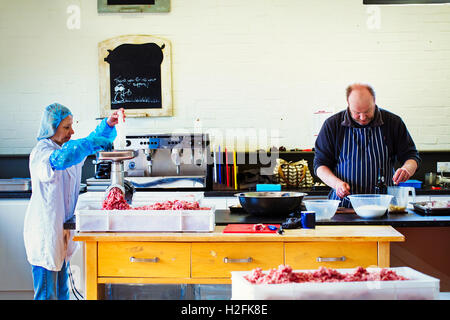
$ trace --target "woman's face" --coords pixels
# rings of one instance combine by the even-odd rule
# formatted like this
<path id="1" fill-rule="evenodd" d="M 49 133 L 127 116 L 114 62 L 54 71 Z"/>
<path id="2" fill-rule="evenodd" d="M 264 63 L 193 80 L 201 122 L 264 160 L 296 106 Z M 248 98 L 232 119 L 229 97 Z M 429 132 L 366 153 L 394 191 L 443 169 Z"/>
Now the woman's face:
<path id="1" fill-rule="evenodd" d="M 58 126 L 56 131 L 55 134 L 51 137 L 51 141 L 52 140 L 59 145 L 61 145 L 70 140 L 72 135 L 74 134 L 74 131 L 72 127 L 73 122 L 73 118 L 70 114 L 62 120 Z"/>

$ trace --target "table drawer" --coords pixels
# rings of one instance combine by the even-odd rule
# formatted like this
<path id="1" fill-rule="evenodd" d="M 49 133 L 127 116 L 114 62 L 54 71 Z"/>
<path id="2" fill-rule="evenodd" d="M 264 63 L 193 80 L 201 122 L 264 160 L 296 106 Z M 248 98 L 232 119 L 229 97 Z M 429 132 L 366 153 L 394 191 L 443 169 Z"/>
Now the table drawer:
<path id="1" fill-rule="evenodd" d="M 113 277 L 117 276 L 122 277 L 190 277 L 190 243 L 141 242 L 100 242 L 98 245 L 98 276 Z"/>
<path id="2" fill-rule="evenodd" d="M 239 271 L 252 270 L 253 268 L 260 267 L 264 269 L 274 268 L 283 263 L 283 243 L 278 243 L 245 242 L 247 243 L 192 243 L 192 278 L 217 277 L 231 277 L 230 271 Z"/>
<path id="3" fill-rule="evenodd" d="M 359 266 L 366 267 L 373 265 L 376 266 L 378 261 L 378 249 L 377 242 L 303 242 L 299 243 L 285 243 L 285 263 L 295 269 L 316 269 L 322 266 L 332 268 L 351 268 Z"/>

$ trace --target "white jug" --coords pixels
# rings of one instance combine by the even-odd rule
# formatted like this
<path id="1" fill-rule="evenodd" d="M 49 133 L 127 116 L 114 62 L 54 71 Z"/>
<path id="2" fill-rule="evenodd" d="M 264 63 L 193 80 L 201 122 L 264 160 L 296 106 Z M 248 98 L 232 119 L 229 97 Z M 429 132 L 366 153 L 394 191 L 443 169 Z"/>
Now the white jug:
<path id="1" fill-rule="evenodd" d="M 416 201 L 415 200 L 416 193 L 415 192 L 415 188 L 413 187 L 399 186 L 388 186 L 388 194 L 393 196 L 393 198 L 389 207 L 389 212 L 402 212 L 406 211 L 407 205 L 408 205 L 409 193 L 411 190 L 412 196 L 412 202 Z"/>

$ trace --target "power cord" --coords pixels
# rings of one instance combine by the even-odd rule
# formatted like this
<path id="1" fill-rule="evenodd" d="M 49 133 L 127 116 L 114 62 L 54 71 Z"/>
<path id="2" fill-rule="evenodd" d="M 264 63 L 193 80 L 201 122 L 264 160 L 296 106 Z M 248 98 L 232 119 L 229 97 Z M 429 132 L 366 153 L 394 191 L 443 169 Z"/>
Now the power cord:
<path id="1" fill-rule="evenodd" d="M 72 290 L 73 295 L 74 295 L 77 300 L 84 300 L 84 298 L 83 296 L 76 288 L 73 277 L 71 269 L 71 266 L 69 262 L 69 277 Z"/>

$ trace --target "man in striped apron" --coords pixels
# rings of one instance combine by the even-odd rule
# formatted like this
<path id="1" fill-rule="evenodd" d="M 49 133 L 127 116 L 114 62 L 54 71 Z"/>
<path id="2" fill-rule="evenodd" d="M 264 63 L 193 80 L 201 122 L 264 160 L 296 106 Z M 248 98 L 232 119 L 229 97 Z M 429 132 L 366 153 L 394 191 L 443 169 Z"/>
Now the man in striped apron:
<path id="1" fill-rule="evenodd" d="M 315 147 L 314 169 L 317 176 L 332 189 L 328 198 L 341 200 L 341 207 L 351 207 L 350 203 L 345 197 L 350 194 L 373 194 L 378 174 L 378 169 L 382 168 L 385 175 L 385 181 L 387 185 L 393 185 L 408 180 L 416 171 L 420 162 L 420 157 L 413 141 L 404 123 L 400 117 L 386 110 L 379 108 L 375 102 L 375 92 L 369 85 L 353 84 L 346 89 L 348 108 L 332 116 L 325 121 L 316 140 Z M 401 165 L 396 171 L 394 166 L 397 162 Z"/>

